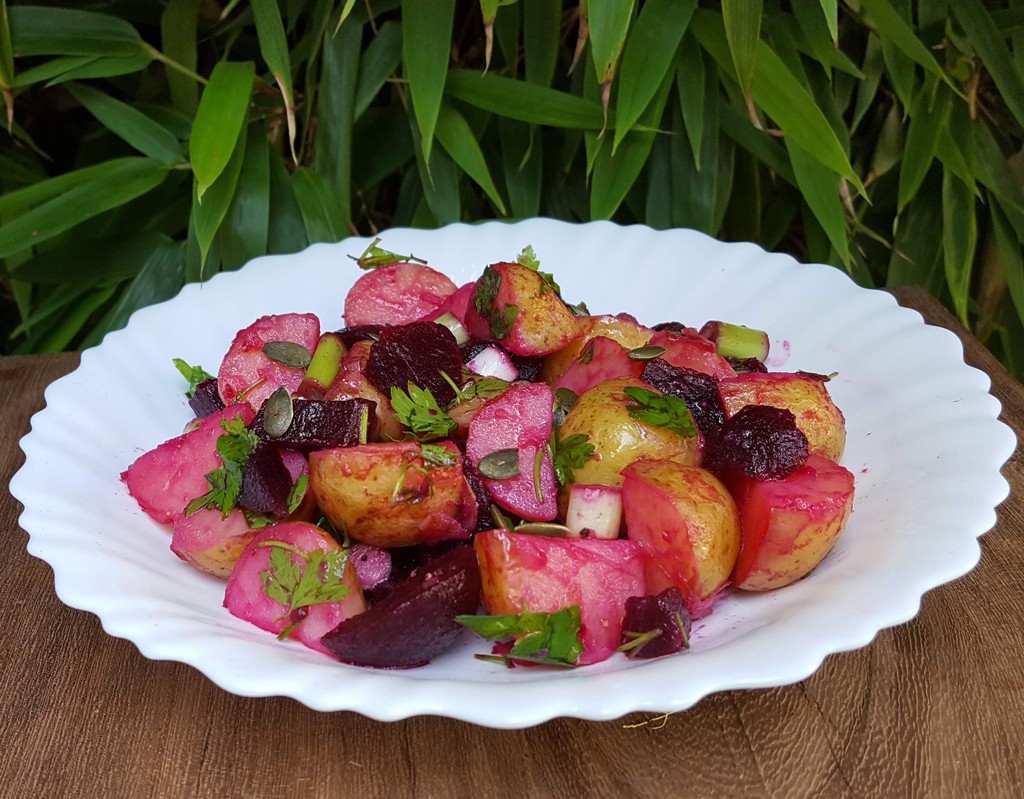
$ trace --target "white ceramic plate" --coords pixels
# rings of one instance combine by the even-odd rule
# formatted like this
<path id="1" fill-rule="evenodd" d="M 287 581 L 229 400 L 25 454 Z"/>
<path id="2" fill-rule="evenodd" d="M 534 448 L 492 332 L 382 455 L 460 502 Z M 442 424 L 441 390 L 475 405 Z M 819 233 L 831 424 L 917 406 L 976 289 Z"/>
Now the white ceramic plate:
<path id="1" fill-rule="evenodd" d="M 610 720 L 632 711 L 685 710 L 712 691 L 785 685 L 810 676 L 829 653 L 865 646 L 880 630 L 913 618 L 924 592 L 970 571 L 980 555 L 976 538 L 996 524 L 995 508 L 1009 492 L 999 471 L 1016 446 L 1013 434 L 1000 422 L 987 375 L 963 364 L 961 344 L 949 331 L 924 325 L 919 314 L 899 307 L 887 293 L 860 289 L 834 267 L 801 264 L 750 245 L 721 243 L 691 231 L 533 220 L 514 224 L 455 225 L 433 231 L 398 229 L 384 233 L 383 247 L 427 259 L 458 283 L 473 279 L 487 263 L 511 259 L 530 243 L 569 301 L 585 300 L 593 313 L 629 311 L 643 322 L 727 320 L 770 331 L 776 368 L 838 374 L 828 387 L 848 420 L 848 447 L 843 461 L 857 479 L 855 510 L 835 549 L 812 575 L 794 586 L 765 595 L 729 596 L 696 629 L 688 654 L 635 663 L 619 655 L 606 663 L 578 670 L 507 669 L 472 658 L 489 647 L 468 633 L 455 649 L 422 669 L 387 672 L 347 667 L 294 643 L 285 643 L 231 616 L 222 608 L 223 584 L 184 565 L 168 549 L 169 533 L 141 513 L 118 477 L 138 455 L 180 432 L 190 417 L 173 356 L 216 370 L 235 332 L 261 314 L 312 311 L 327 330 L 342 326 L 343 297 L 360 272 L 346 256 L 359 254 L 370 242 L 357 238 L 292 255 L 259 258 L 237 273 L 218 275 L 204 285 L 189 285 L 173 300 L 136 312 L 128 326 L 83 355 L 80 368 L 47 388 L 46 403 L 22 443 L 27 462 L 11 483 L 11 492 L 26 506 L 20 523 L 30 536 L 28 551 L 53 566 L 57 594 L 65 604 L 97 614 L 108 634 L 134 641 L 145 657 L 187 662 L 229 692 L 249 696 L 285 695 L 320 710 L 351 710 L 385 721 L 432 713 L 495 727 L 526 727 L 560 716 Z"/>

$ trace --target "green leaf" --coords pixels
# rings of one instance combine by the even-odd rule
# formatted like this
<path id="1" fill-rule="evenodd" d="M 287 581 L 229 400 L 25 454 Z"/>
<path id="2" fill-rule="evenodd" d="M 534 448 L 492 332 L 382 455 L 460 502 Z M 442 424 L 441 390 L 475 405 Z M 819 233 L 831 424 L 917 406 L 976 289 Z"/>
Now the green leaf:
<path id="1" fill-rule="evenodd" d="M 623 394 L 632 401 L 627 407 L 630 416 L 646 424 L 669 430 L 684 438 L 696 437 L 697 433 L 689 410 L 685 402 L 679 398 L 635 386 L 629 386 L 623 389 Z"/>
<path id="2" fill-rule="evenodd" d="M 523 8 L 523 44 L 526 81 L 549 88 L 553 80 L 559 54 L 561 9 L 562 4 L 557 0 L 522 0 Z"/>
<path id="3" fill-rule="evenodd" d="M 95 62 L 99 59 L 94 56 L 61 56 L 43 62 L 33 67 L 24 70 L 16 75 L 14 82 L 15 88 L 23 88 L 61 77 L 72 70 Z"/>
<path id="4" fill-rule="evenodd" d="M 270 168 L 268 142 L 261 125 L 256 125 L 246 136 L 245 153 L 235 192 L 225 221 L 218 230 L 224 269 L 234 269 L 240 267 L 250 260 L 268 252 L 270 205 Z"/>
<path id="5" fill-rule="evenodd" d="M 622 54 L 633 15 L 636 0 L 615 0 L 611 2 L 594 2 L 589 4 L 590 39 L 592 56 L 598 83 L 603 85 L 613 80 L 619 60 Z"/>
<path id="6" fill-rule="evenodd" d="M 183 163 L 184 159 L 181 146 L 173 134 L 135 108 L 89 86 L 71 83 L 66 86 L 70 93 L 111 132 L 120 137 L 142 153 L 170 165 Z"/>
<path id="7" fill-rule="evenodd" d="M 543 138 L 534 126 L 514 120 L 498 118 L 498 129 L 504 178 L 512 215 L 518 218 L 527 218 L 539 215 L 543 180 Z"/>
<path id="8" fill-rule="evenodd" d="M 396 73 L 401 62 L 403 46 L 401 24 L 395 20 L 389 20 L 380 27 L 358 61 L 358 74 L 353 116 L 356 119 L 360 118 L 380 92 L 389 77 Z"/>
<path id="9" fill-rule="evenodd" d="M 42 180 L 20 189 L 0 195 L 0 215 L 9 215 L 25 211 L 72 188 L 87 183 L 114 182 L 137 170 L 141 162 L 149 160 L 136 157 L 128 157 L 112 160 Z"/>
<path id="10" fill-rule="evenodd" d="M 824 231 L 843 265 L 850 267 L 849 239 L 846 230 L 846 216 L 839 192 L 839 182 L 837 176 L 808 154 L 795 142 L 787 138 L 785 141 L 797 184 L 805 200 Z"/>
<path id="11" fill-rule="evenodd" d="M 507 215 L 506 207 L 494 183 L 477 138 L 463 116 L 448 103 L 442 102 L 437 121 L 436 134 L 439 141 L 458 166 L 464 170 L 484 191 L 494 204 L 501 215 Z"/>
<path id="12" fill-rule="evenodd" d="M 951 94 L 947 91 L 933 92 L 935 82 L 926 82 L 925 86 L 916 94 L 910 107 L 910 122 L 908 126 L 899 178 L 897 213 L 901 213 L 920 187 L 934 159 L 942 132 L 947 130 L 950 108 Z"/>
<path id="13" fill-rule="evenodd" d="M 459 175 L 456 165 L 443 147 L 432 148 L 429 163 L 425 160 L 420 142 L 420 133 L 414 121 L 410 120 L 418 178 L 423 191 L 423 198 L 433 219 L 412 220 L 412 226 L 434 226 L 447 224 L 459 221 L 461 217 L 461 205 Z"/>
<path id="14" fill-rule="evenodd" d="M 472 630 L 485 639 L 502 642 L 516 640 L 507 657 L 497 659 L 504 662 L 519 660 L 549 665 L 574 666 L 583 652 L 583 646 L 580 638 L 581 622 L 579 605 L 572 605 L 552 613 L 532 612 L 525 608 L 518 614 L 490 615 L 460 615 L 455 617 L 456 621 Z"/>
<path id="15" fill-rule="evenodd" d="M 697 0 L 650 0 L 642 7 L 630 33 L 623 55 L 618 84 L 614 143 L 612 153 L 614 154 L 625 136 L 653 99 L 666 76 L 671 71 L 677 50 L 697 4 Z"/>
<path id="16" fill-rule="evenodd" d="M 92 170 L 89 182 L 81 182 L 80 174 L 74 181 L 65 181 L 64 185 L 72 184 L 69 188 L 0 227 L 0 258 L 4 258 L 22 250 L 26 250 L 110 209 L 121 206 L 153 189 L 163 181 L 167 173 L 167 166 L 149 158 L 119 160 L 116 168 L 103 170 L 104 180 L 98 180 L 96 176 L 99 170 Z M 38 192 L 38 187 L 34 186 L 12 193 L 21 197 Z M 9 195 L 0 199 L 0 207 L 11 199 Z"/>
<path id="17" fill-rule="evenodd" d="M 198 178 L 194 181 L 193 188 L 192 218 L 200 252 L 200 280 L 203 277 L 210 247 L 231 206 L 245 154 L 245 132 L 243 128 L 238 145 L 234 149 L 225 168 L 214 182 L 208 187 L 204 198 L 200 198 Z"/>
<path id="18" fill-rule="evenodd" d="M 819 0 L 824 17 L 832 39 L 834 43 L 838 43 L 838 4 L 837 0 Z"/>
<path id="19" fill-rule="evenodd" d="M 217 64 L 203 93 L 195 119 L 189 146 L 190 159 L 196 179 L 197 197 L 201 203 L 207 190 L 226 168 L 242 135 L 251 99 L 255 70 L 253 62 L 234 62 L 222 61 Z"/>
<path id="20" fill-rule="evenodd" d="M 861 0 L 861 4 L 875 25 L 875 30 L 882 39 L 890 42 L 908 57 L 927 71 L 948 83 L 949 79 L 928 48 L 917 36 L 911 26 L 893 7 L 887 0 Z"/>
<path id="21" fill-rule="evenodd" d="M 1000 266 L 1013 304 L 1020 319 L 1024 322 L 1024 257 L 1022 257 L 1022 242 L 1008 218 L 1008 214 L 1018 214 L 1012 209 L 1004 209 L 997 200 L 993 205 L 992 218 Z M 1018 223 L 1024 223 L 1024 219 L 1020 219 Z"/>
<path id="22" fill-rule="evenodd" d="M 455 0 L 434 0 L 430 3 L 419 0 L 402 0 L 403 62 L 420 138 L 420 146 L 425 164 L 430 166 L 434 133 L 447 75 L 455 6 Z"/>
<path id="23" fill-rule="evenodd" d="M 722 0 L 722 14 L 727 41 L 735 69 L 736 78 L 745 97 L 751 97 L 756 63 L 758 57 L 761 22 L 763 11 L 763 0 Z"/>
<path id="24" fill-rule="evenodd" d="M 573 129 L 600 130 L 604 124 L 603 112 L 600 105 L 572 94 L 509 78 L 467 70 L 450 70 L 445 87 L 446 94 L 481 109 L 506 117 L 536 124 Z"/>
<path id="25" fill-rule="evenodd" d="M 75 284 L 88 286 L 113 285 L 134 277 L 153 249 L 169 241 L 168 236 L 153 230 L 116 231 L 112 234 L 93 236 L 91 230 L 85 229 L 66 234 L 29 260 L 16 266 L 10 266 L 9 270 L 16 279 L 37 285 L 56 284 Z"/>
<path id="26" fill-rule="evenodd" d="M 340 241 L 348 235 L 343 218 L 343 211 L 333 188 L 324 176 L 310 169 L 300 168 L 292 176 L 292 187 L 301 212 L 303 222 L 309 243 Z"/>
<path id="27" fill-rule="evenodd" d="M 974 206 L 974 197 L 971 189 L 951 173 L 946 172 L 943 177 L 942 193 L 943 215 L 942 236 L 944 265 L 947 283 L 958 318 L 966 327 L 969 323 L 968 310 L 973 262 L 977 243 L 977 221 Z"/>
<path id="28" fill-rule="evenodd" d="M 922 285 L 935 296 L 942 296 L 945 286 L 941 235 L 936 235 L 943 225 L 940 170 L 932 170 L 927 176 L 921 190 L 900 216 L 886 273 L 885 286 Z"/>
<path id="29" fill-rule="evenodd" d="M 302 250 L 308 245 L 302 213 L 296 200 L 291 180 L 286 168 L 284 160 L 278 151 L 270 150 L 270 214 L 268 230 L 268 251 L 272 253 L 292 253 Z"/>
<path id="30" fill-rule="evenodd" d="M 719 107 L 719 123 L 722 131 L 738 145 L 756 158 L 777 177 L 794 186 L 798 185 L 784 145 L 768 133 L 757 129 L 752 126 L 748 117 L 729 104 L 723 103 Z"/>
<path id="31" fill-rule="evenodd" d="M 116 291 L 116 287 L 112 286 L 89 291 L 80 300 L 63 311 L 59 322 L 36 347 L 37 352 L 58 352 L 68 348 L 85 327 L 91 317 L 106 304 Z"/>
<path id="32" fill-rule="evenodd" d="M 439 439 L 446 438 L 457 427 L 457 423 L 441 409 L 436 400 L 428 389 L 421 388 L 410 382 L 407 386 L 407 392 L 396 386 L 391 387 L 390 398 L 397 420 L 422 440 Z"/>
<path id="33" fill-rule="evenodd" d="M 695 164 L 701 164 L 701 149 L 703 137 L 705 106 L 705 91 L 706 87 L 704 58 L 701 50 L 692 36 L 686 36 L 684 45 L 679 51 L 676 72 L 676 81 L 678 100 L 684 122 L 685 134 L 690 144 Z"/>
<path id="34" fill-rule="evenodd" d="M 364 26 L 354 19 L 349 21 L 335 37 L 325 36 L 320 83 L 320 98 L 318 106 L 318 121 L 314 146 L 314 170 L 325 178 L 334 196 L 334 204 L 338 206 L 340 215 L 332 226 L 334 230 L 348 231 L 351 217 L 351 200 L 353 133 L 356 88 L 360 63 L 360 47 Z"/>
<path id="35" fill-rule="evenodd" d="M 11 35 L 9 15 L 6 0 L 0 0 L 0 89 L 10 89 L 14 87 L 15 76 L 14 65 L 14 52 Z"/>
<path id="36" fill-rule="evenodd" d="M 97 12 L 66 8 L 14 5 L 8 10 L 13 51 L 21 57 L 43 55 L 120 56 L 136 55 L 144 45 L 135 27 L 122 18 Z"/>
<path id="37" fill-rule="evenodd" d="M 295 146 L 296 133 L 295 104 L 292 80 L 291 58 L 281 15 L 278 6 L 277 0 L 251 0 L 250 4 L 255 23 L 260 52 L 281 92 L 285 106 L 289 145 L 293 159 L 297 162 Z"/>
<path id="38" fill-rule="evenodd" d="M 950 6 L 992 78 L 1004 102 L 1020 125 L 1024 125 L 1024 78 L 1005 42 L 1005 32 L 998 27 L 985 7 L 979 0 L 959 0 Z"/>
<path id="39" fill-rule="evenodd" d="M 197 31 L 199 10 L 203 0 L 169 0 L 160 20 L 161 32 L 161 42 L 164 54 L 186 70 L 194 72 L 197 64 Z M 165 72 L 174 108 L 190 117 L 195 115 L 198 105 L 198 83 L 193 78 L 181 71 L 171 68 Z"/>
<path id="40" fill-rule="evenodd" d="M 811 156 L 836 173 L 848 179 L 858 192 L 865 194 L 863 184 L 855 172 L 836 134 L 811 95 L 766 43 L 760 42 L 753 83 L 753 96 L 756 103 L 773 119 L 791 140 Z M 697 37 L 722 68 L 728 70 L 731 66 L 721 17 L 711 12 L 697 11 L 691 26 Z"/>

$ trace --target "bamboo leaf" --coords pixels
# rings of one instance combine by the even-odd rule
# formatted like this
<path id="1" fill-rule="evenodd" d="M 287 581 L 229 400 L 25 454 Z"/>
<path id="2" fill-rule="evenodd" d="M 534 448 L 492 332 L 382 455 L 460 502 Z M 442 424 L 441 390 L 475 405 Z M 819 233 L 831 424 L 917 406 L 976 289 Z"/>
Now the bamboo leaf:
<path id="1" fill-rule="evenodd" d="M 14 52 L 11 34 L 9 17 L 6 0 L 0 0 L 0 89 L 9 90 L 13 88 L 15 79 L 14 60 Z"/>
<path id="2" fill-rule="evenodd" d="M 654 97 L 666 76 L 671 71 L 677 50 L 697 4 L 697 0 L 649 0 L 641 9 L 630 34 L 624 50 L 618 83 L 614 142 L 612 151 L 613 155 L 623 139 Z"/>
<path id="3" fill-rule="evenodd" d="M 445 89 L 447 95 L 486 111 L 510 118 L 542 125 L 573 129 L 600 130 L 605 123 L 600 105 L 572 94 L 508 78 L 466 70 L 450 70 Z"/>
<path id="4" fill-rule="evenodd" d="M 402 32 L 400 22 L 390 19 L 382 25 L 359 59 L 357 86 L 354 107 L 354 118 L 358 120 L 377 96 L 389 77 L 396 72 L 401 62 L 402 54 Z"/>
<path id="5" fill-rule="evenodd" d="M 421 0 L 402 0 L 403 62 L 410 92 L 425 164 L 430 164 L 434 133 L 447 75 L 454 16 L 455 0 L 436 0 L 428 3 Z"/>
<path id="6" fill-rule="evenodd" d="M 234 62 L 222 61 L 217 64 L 203 93 L 195 119 L 189 146 L 190 159 L 196 179 L 197 198 L 201 202 L 205 193 L 227 166 L 242 134 L 251 98 L 255 69 L 252 62 Z"/>
<path id="7" fill-rule="evenodd" d="M 45 82 L 64 75 L 72 70 L 97 61 L 99 57 L 91 56 L 60 56 L 41 63 L 17 74 L 14 81 L 14 88 L 24 88 L 39 83 Z"/>
<path id="8" fill-rule="evenodd" d="M 352 182 L 362 192 L 366 192 L 388 177 L 399 173 L 402 167 L 415 160 L 413 139 L 404 111 L 399 107 L 372 109 L 355 125 L 353 150 L 362 153 L 363 157 L 354 160 L 352 167 Z"/>
<path id="9" fill-rule="evenodd" d="M 977 221 L 974 206 L 974 198 L 970 188 L 949 172 L 944 172 L 942 190 L 943 222 L 942 228 L 943 258 L 947 284 L 952 298 L 954 308 L 962 324 L 969 325 L 968 306 L 970 298 L 970 285 L 977 242 Z"/>
<path id="10" fill-rule="evenodd" d="M 867 113 L 874 105 L 884 70 L 884 61 L 882 55 L 882 47 L 880 39 L 874 35 L 868 35 L 861 68 L 864 74 L 864 79 L 859 82 L 857 88 L 857 94 L 850 129 L 851 135 L 855 132 Z"/>
<path id="11" fill-rule="evenodd" d="M 137 54 L 142 48 L 142 40 L 134 27 L 122 18 L 97 12 L 66 8 L 13 5 L 8 11 L 13 52 L 21 56 L 53 55 L 130 56 Z"/>
<path id="12" fill-rule="evenodd" d="M 825 233 L 843 265 L 850 269 L 849 241 L 846 229 L 846 217 L 839 191 L 839 184 L 837 176 L 804 150 L 794 141 L 787 138 L 785 142 L 797 184 L 805 201 Z"/>
<path id="13" fill-rule="evenodd" d="M 342 26 L 353 10 L 355 5 L 355 0 L 345 0 L 341 13 L 333 35 L 336 37 Z"/>
<path id="14" fill-rule="evenodd" d="M 229 270 L 240 267 L 250 260 L 267 253 L 270 209 L 270 186 L 269 145 L 260 125 L 256 125 L 246 136 L 245 152 L 235 192 L 225 221 L 219 229 L 219 239 L 223 268 Z"/>
<path id="15" fill-rule="evenodd" d="M 542 86 L 549 87 L 553 80 L 558 59 L 561 7 L 559 0 L 523 0 L 523 40 L 525 75 L 527 81 Z"/>
<path id="16" fill-rule="evenodd" d="M 65 191 L 6 223 L 0 229 L 0 258 L 5 258 L 19 251 L 26 250 L 110 209 L 120 206 L 151 190 L 161 183 L 167 174 L 167 166 L 151 158 L 123 160 L 121 169 L 107 171 L 108 180 L 100 181 L 95 179 L 96 171 L 89 182 L 77 182 Z M 28 187 L 14 194 L 28 193 L 37 187 Z M 117 173 L 117 181 L 108 181 L 111 173 Z M 4 196 L 3 201 L 8 201 L 10 197 Z"/>
<path id="17" fill-rule="evenodd" d="M 438 140 L 459 167 L 483 189 L 501 215 L 507 215 L 507 209 L 494 183 L 482 151 L 475 135 L 463 116 L 448 103 L 442 103 L 437 123 L 436 133 Z"/>
<path id="18" fill-rule="evenodd" d="M 614 0 L 610 2 L 597 2 L 588 4 L 589 16 L 589 31 L 592 58 L 595 68 L 597 80 L 601 88 L 601 100 L 605 124 L 607 124 L 611 85 L 615 75 L 618 63 L 621 57 L 633 15 L 636 0 Z"/>
<path id="19" fill-rule="evenodd" d="M 904 54 L 931 74 L 949 83 L 949 79 L 928 48 L 917 36 L 909 23 L 893 7 L 887 0 L 861 0 L 862 5 L 875 24 L 876 31 L 883 41 L 889 41 Z"/>
<path id="20" fill-rule="evenodd" d="M 594 166 L 591 193 L 591 219 L 610 219 L 622 203 L 646 165 L 656 134 L 647 130 L 633 131 L 624 139 L 618 152 L 613 153 L 608 143 L 604 142 Z M 642 117 L 644 124 L 652 128 L 661 120 L 674 76 L 674 71 L 670 70 L 661 80 L 661 84 Z"/>
<path id="21" fill-rule="evenodd" d="M 498 127 L 504 177 L 512 216 L 520 218 L 539 216 L 543 181 L 543 138 L 534 126 L 514 120 L 498 119 Z"/>
<path id="22" fill-rule="evenodd" d="M 177 139 L 171 132 L 133 107 L 91 87 L 72 83 L 67 86 L 70 93 L 110 131 L 144 154 L 170 165 L 184 162 L 182 149 Z"/>
<path id="23" fill-rule="evenodd" d="M 197 64 L 197 38 L 198 14 L 203 0 L 169 0 L 160 20 L 162 50 L 167 57 L 187 70 L 194 72 Z M 192 77 L 175 69 L 167 69 L 165 73 L 173 104 L 177 110 L 191 117 L 195 115 L 198 105 L 199 92 L 197 83 Z"/>
<path id="24" fill-rule="evenodd" d="M 848 179 L 859 193 L 865 194 L 863 184 L 855 172 L 835 132 L 810 94 L 766 43 L 761 42 L 753 82 L 753 96 L 756 103 L 774 120 L 790 139 L 809 155 L 836 173 Z M 697 11 L 691 26 L 703 46 L 708 50 L 723 69 L 729 70 L 731 65 L 721 17 L 711 12 Z"/>
<path id="25" fill-rule="evenodd" d="M 37 352 L 57 352 L 67 349 L 81 332 L 94 313 L 107 303 L 116 290 L 115 286 L 90 291 L 64 311 L 58 324 L 37 346 Z"/>
<path id="26" fill-rule="evenodd" d="M 87 231 L 70 233 L 56 242 L 57 246 L 49 248 L 9 271 L 15 278 L 35 285 L 72 284 L 83 286 L 113 285 L 135 276 L 150 252 L 162 243 L 169 241 L 167 236 L 150 229 L 128 233 L 122 230 L 98 238 Z"/>
<path id="27" fill-rule="evenodd" d="M 693 160 L 698 166 L 701 162 L 701 151 L 703 136 L 705 106 L 706 70 L 702 52 L 693 37 L 688 35 L 683 46 L 679 51 L 677 62 L 677 73 L 676 82 L 679 105 L 681 109 L 685 132 L 693 152 Z"/>
<path id="28" fill-rule="evenodd" d="M 701 117 L 703 128 L 699 135 L 703 142 L 700 161 L 695 160 L 692 144 L 688 140 L 692 132 L 689 123 L 685 123 L 680 108 L 673 110 L 673 134 L 669 142 L 670 168 L 672 183 L 671 226 L 676 227 L 689 227 L 714 236 L 720 230 L 715 210 L 721 205 L 720 196 L 728 193 L 731 184 L 720 181 L 720 146 L 719 112 L 726 107 L 719 100 L 716 77 L 712 71 L 705 74 L 705 105 Z M 681 129 L 686 135 L 677 135 Z"/>
<path id="29" fill-rule="evenodd" d="M 819 0 L 824 17 L 832 39 L 834 43 L 838 44 L 838 4 L 837 0 Z"/>
<path id="30" fill-rule="evenodd" d="M 454 162 L 443 148 L 434 148 L 431 153 L 429 165 L 424 158 L 419 139 L 419 132 L 414 120 L 410 120 L 410 129 L 412 133 L 419 180 L 422 190 L 422 196 L 433 217 L 432 224 L 443 225 L 461 220 L 461 202 L 458 170 Z"/>
<path id="31" fill-rule="evenodd" d="M 1004 208 L 997 200 L 993 205 L 992 218 L 999 256 L 999 262 L 1013 304 L 1020 319 L 1024 322 L 1024 257 L 1022 257 L 1022 241 L 1009 220 L 1009 215 L 1016 214 L 1018 218 L 1018 228 L 1024 228 L 1024 220 L 1016 210 Z"/>
<path id="32" fill-rule="evenodd" d="M 133 56 L 107 56 L 90 58 L 84 63 L 72 66 L 66 71 L 54 77 L 47 85 L 48 87 L 72 80 L 92 79 L 114 77 L 137 73 L 146 70 L 153 61 L 153 57 L 149 51 L 141 51 Z"/>
<path id="33" fill-rule="evenodd" d="M 951 7 L 998 89 L 1003 100 L 1019 124 L 1024 125 L 1024 78 L 1005 42 L 1005 33 L 998 28 L 991 15 L 979 0 L 958 0 Z"/>
<path id="34" fill-rule="evenodd" d="M 260 52 L 281 92 L 285 106 L 289 144 L 293 160 L 297 164 L 298 160 L 295 148 L 296 132 L 295 104 L 292 80 L 291 60 L 282 18 L 278 6 L 277 0 L 250 0 L 257 32 Z"/>
<path id="35" fill-rule="evenodd" d="M 300 168 L 292 176 L 292 185 L 301 213 L 309 244 L 320 242 L 336 242 L 346 237 L 348 233 L 343 223 L 341 207 L 330 183 L 320 174 L 310 169 Z"/>
<path id="36" fill-rule="evenodd" d="M 128 157 L 108 161 L 42 180 L 20 189 L 0 195 L 0 215 L 9 215 L 24 212 L 35 206 L 77 186 L 92 183 L 99 184 L 106 183 L 115 184 L 145 168 L 149 160 L 136 157 Z"/>
<path id="37" fill-rule="evenodd" d="M 131 283 L 113 306 L 82 342 L 83 349 L 100 343 L 107 333 L 124 327 L 132 314 L 139 309 L 174 297 L 184 284 L 185 255 L 183 243 L 168 240 L 151 251 Z"/>
<path id="38" fill-rule="evenodd" d="M 239 176 L 244 159 L 246 143 L 245 129 L 243 128 L 226 166 L 201 197 L 198 176 L 193 184 L 192 220 L 199 249 L 199 279 L 203 280 L 210 247 L 226 216 L 234 198 Z"/>
<path id="39" fill-rule="evenodd" d="M 761 21 L 763 13 L 763 0 L 722 0 L 722 14 L 725 32 L 737 79 L 741 90 L 748 101 L 751 96 L 756 63 L 758 55 Z"/>
<path id="40" fill-rule="evenodd" d="M 934 159 L 941 134 L 947 128 L 949 116 L 951 95 L 948 91 L 942 91 L 933 97 L 934 82 L 927 83 L 915 96 L 910 107 L 910 122 L 908 126 L 899 178 L 897 213 L 901 213 L 918 190 Z"/>
<path id="41" fill-rule="evenodd" d="M 922 191 L 900 216 L 886 273 L 885 282 L 886 286 L 922 285 L 935 296 L 941 297 L 945 288 L 942 248 L 942 236 L 935 234 L 942 227 L 942 205 L 941 178 L 937 169 L 927 175 Z"/>
<path id="42" fill-rule="evenodd" d="M 292 253 L 304 249 L 308 244 L 301 210 L 296 200 L 291 180 L 283 159 L 279 152 L 273 149 L 270 153 L 270 211 L 268 231 L 268 251 L 274 253 Z"/>
<path id="43" fill-rule="evenodd" d="M 752 126 L 748 117 L 731 105 L 722 103 L 719 110 L 719 124 L 721 131 L 738 145 L 757 159 L 777 177 L 793 186 L 798 185 L 787 153 L 783 144 L 766 132 L 757 129 Z"/>
<path id="44" fill-rule="evenodd" d="M 352 157 L 355 96 L 360 62 L 360 46 L 364 25 L 351 18 L 337 36 L 325 39 L 321 75 L 321 94 L 319 106 L 319 120 L 316 133 L 314 169 L 327 180 L 340 210 L 340 230 L 348 231 L 350 223 Z"/>

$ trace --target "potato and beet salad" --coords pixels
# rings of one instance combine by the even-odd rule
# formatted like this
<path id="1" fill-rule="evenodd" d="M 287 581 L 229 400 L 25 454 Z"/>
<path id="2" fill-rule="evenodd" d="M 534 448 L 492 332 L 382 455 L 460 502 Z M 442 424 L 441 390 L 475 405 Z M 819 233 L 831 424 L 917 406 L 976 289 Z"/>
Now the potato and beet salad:
<path id="1" fill-rule="evenodd" d="M 460 286 L 421 260 L 384 251 L 377 240 L 355 261 L 366 271 L 350 289 L 336 321 L 301 312 L 261 317 L 235 335 L 215 375 L 176 358 L 196 418 L 183 433 L 139 457 L 121 476 L 142 511 L 170 530 L 170 548 L 182 561 L 225 581 L 224 608 L 238 618 L 346 663 L 377 668 L 408 668 L 428 663 L 470 630 L 494 644 L 483 660 L 555 667 L 584 666 L 614 657 L 655 658 L 688 649 L 692 621 L 710 613 L 725 591 L 774 591 L 804 577 L 828 554 L 852 510 L 855 480 L 839 462 L 845 445 L 845 418 L 829 396 L 827 375 L 767 370 L 767 333 L 720 320 L 697 328 L 669 319 L 648 328 L 626 312 L 599 314 L 568 304 L 529 246 L 512 261 L 484 265 L 477 279 Z"/>

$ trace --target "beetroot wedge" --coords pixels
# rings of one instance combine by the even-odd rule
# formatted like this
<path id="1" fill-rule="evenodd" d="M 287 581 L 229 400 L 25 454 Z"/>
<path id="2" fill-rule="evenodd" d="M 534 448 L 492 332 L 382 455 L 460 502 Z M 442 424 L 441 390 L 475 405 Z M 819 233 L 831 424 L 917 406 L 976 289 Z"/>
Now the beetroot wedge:
<path id="1" fill-rule="evenodd" d="M 282 435 L 271 437 L 265 427 L 265 406 L 257 415 L 251 427 L 257 436 L 278 446 L 306 453 L 323 449 L 354 446 L 376 437 L 378 424 L 375 402 L 361 398 L 351 398 L 342 400 L 315 400 L 293 399 L 292 404 L 293 416 L 290 424 Z"/>
<path id="2" fill-rule="evenodd" d="M 455 383 L 459 381 L 463 365 L 462 354 L 454 335 L 445 326 L 432 322 L 416 322 L 409 324 L 389 327 L 382 330 L 379 339 L 372 347 L 364 369 L 364 374 L 369 382 L 386 396 L 390 397 L 391 387 L 397 387 L 405 391 L 409 383 L 430 391 L 439 404 L 445 405 L 455 399 L 455 392 L 442 375 L 444 371 Z"/>
<path id="3" fill-rule="evenodd" d="M 479 605 L 481 588 L 479 567 L 473 549 L 464 545 L 457 545 L 416 569 L 383 600 L 364 613 L 348 618 L 321 638 L 321 645 L 341 661 L 355 665 L 383 668 L 410 668 L 425 664 L 451 647 L 464 629 L 455 620 L 455 616 L 475 613 Z"/>

